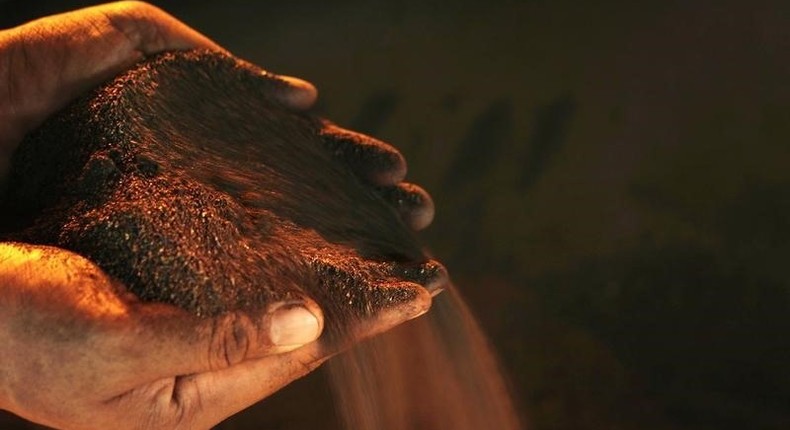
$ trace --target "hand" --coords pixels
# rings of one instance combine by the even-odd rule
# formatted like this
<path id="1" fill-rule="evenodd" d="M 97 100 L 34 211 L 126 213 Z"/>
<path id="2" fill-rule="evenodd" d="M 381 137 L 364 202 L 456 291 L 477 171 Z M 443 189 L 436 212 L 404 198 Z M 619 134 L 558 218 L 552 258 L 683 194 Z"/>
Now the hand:
<path id="1" fill-rule="evenodd" d="M 323 328 L 322 310 L 310 299 L 268 305 L 265 309 L 201 319 L 172 307 L 139 302 L 90 262 L 70 252 L 54 248 L 0 243 L 0 391 L 0 406 L 33 421 L 56 427 L 79 428 L 206 428 L 274 392 L 318 366 L 329 355 L 314 342 Z M 23 136 L 75 97 L 116 74 L 145 56 L 163 50 L 199 47 L 221 50 L 217 45 L 155 7 L 143 3 L 122 2 L 41 19 L 0 34 L 0 184 L 5 177 L 8 158 Z M 369 184 L 387 188 L 405 221 L 417 229 L 429 224 L 434 210 L 428 196 L 417 187 L 401 183 L 407 170 L 404 159 L 394 148 L 370 138 L 326 126 L 344 157 Z M 299 79 L 282 77 L 281 92 L 274 95 L 296 110 L 309 108 L 317 96 L 313 86 Z M 365 336 L 380 332 L 426 311 L 430 301 L 422 301 L 381 318 L 381 322 Z"/>
<path id="2" fill-rule="evenodd" d="M 148 55 L 167 50 L 202 48 L 224 51 L 220 46 L 161 10 L 146 3 L 130 1 L 107 4 L 43 18 L 8 30 L 0 31 L 0 138 L 0 185 L 6 176 L 9 156 L 26 133 L 34 129 L 53 113 L 60 109 L 77 96 L 111 78 Z M 282 91 L 275 95 L 288 105 L 298 110 L 310 108 L 316 99 L 318 93 L 312 84 L 296 78 L 279 76 L 283 83 Z"/>
<path id="3" fill-rule="evenodd" d="M 207 428 L 275 391 L 318 366 L 323 361 L 315 345 L 296 349 L 317 338 L 323 326 L 321 310 L 312 302 L 278 303 L 254 313 L 231 313 L 212 319 L 200 318 L 170 306 L 141 303 L 86 259 L 59 249 L 15 244 L 0 244 L 0 383 L 0 406 L 33 421 L 58 428 Z"/>

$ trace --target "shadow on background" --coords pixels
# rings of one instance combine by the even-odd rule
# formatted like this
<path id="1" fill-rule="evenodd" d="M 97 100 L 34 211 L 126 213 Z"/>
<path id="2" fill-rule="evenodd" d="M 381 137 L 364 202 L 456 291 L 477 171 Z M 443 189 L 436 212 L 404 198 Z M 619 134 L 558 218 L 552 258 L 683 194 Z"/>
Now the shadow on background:
<path id="1" fill-rule="evenodd" d="M 237 54 L 274 71 L 308 78 L 322 90 L 320 109 L 337 122 L 373 134 L 398 146 L 410 161 L 410 178 L 433 192 L 438 214 L 425 239 L 450 270 L 493 339 L 534 429 L 790 429 L 790 270 L 790 144 L 790 7 L 788 2 L 685 1 L 492 1 L 481 7 L 478 2 L 372 1 L 335 2 L 155 2 Z M 220 428 L 329 428 L 332 415 L 320 374 L 301 380 L 274 397 L 226 421 Z M 71 9 L 89 2 L 1 2 L 0 24 L 6 27 L 48 13 Z"/>

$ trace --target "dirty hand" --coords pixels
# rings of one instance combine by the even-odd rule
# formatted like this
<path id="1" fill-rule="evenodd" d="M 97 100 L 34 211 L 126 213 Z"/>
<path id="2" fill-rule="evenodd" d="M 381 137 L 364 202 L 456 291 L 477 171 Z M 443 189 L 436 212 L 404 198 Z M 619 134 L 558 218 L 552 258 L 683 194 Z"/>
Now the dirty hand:
<path id="1" fill-rule="evenodd" d="M 255 311 L 229 313 L 215 318 L 199 318 L 171 306 L 139 302 L 88 260 L 59 248 L 0 242 L 0 407 L 33 421 L 57 428 L 207 428 L 274 392 L 317 367 L 326 357 L 316 341 L 324 327 L 321 309 L 310 299 L 286 303 L 276 303 Z M 141 2 L 120 2 L 48 17 L 0 33 L 0 190 L 7 176 L 10 156 L 25 135 L 75 98 L 151 54 L 164 50 L 198 48 L 222 50 L 217 44 L 155 7 Z M 433 206 L 427 193 L 401 182 L 407 170 L 403 158 L 394 148 L 369 138 L 327 128 L 358 150 L 349 150 L 349 165 L 372 185 L 422 196 L 418 206 L 401 208 L 403 220 L 416 229 L 425 227 L 433 217 Z M 299 79 L 273 76 L 283 82 L 272 95 L 294 110 L 308 109 L 317 98 L 314 86 Z"/>
<path id="2" fill-rule="evenodd" d="M 311 301 L 272 304 L 256 312 L 234 312 L 211 318 L 201 318 L 170 306 L 140 302 L 86 259 L 58 248 L 0 243 L 0 407 L 35 422 L 58 428 L 80 429 L 135 428 L 143 429 L 208 428 L 265 397 L 321 364 L 317 343 L 300 348 L 318 338 L 323 326 L 321 310 Z"/>
<path id="3" fill-rule="evenodd" d="M 216 318 L 198 318 L 170 306 L 139 303 L 89 261 L 61 249 L 0 242 L 0 407 L 38 423 L 60 428 L 207 428 L 264 397 L 320 365 L 315 347 L 298 348 L 319 338 L 324 323 L 320 308 L 313 302 L 276 303 L 255 312 L 226 314 Z M 78 95 L 108 79 L 150 54 L 169 49 L 203 48 L 221 50 L 218 45 L 157 8 L 140 2 L 121 2 L 44 18 L 0 33 L 0 185 L 5 180 L 10 155 L 25 135 Z M 295 110 L 310 108 L 317 95 L 314 86 L 298 79 L 282 77 L 281 92 L 273 95 Z"/>
<path id="4" fill-rule="evenodd" d="M 26 133 L 34 129 L 48 117 L 77 96 L 111 78 L 148 55 L 167 50 L 200 48 L 224 51 L 220 46 L 156 7 L 140 2 L 119 2 L 84 9 L 68 13 L 46 17 L 11 29 L 0 31 L 0 184 L 6 175 L 9 156 Z M 312 84 L 296 78 L 278 76 L 282 81 L 281 92 L 273 95 L 295 110 L 308 109 L 314 102 L 318 94 Z"/>

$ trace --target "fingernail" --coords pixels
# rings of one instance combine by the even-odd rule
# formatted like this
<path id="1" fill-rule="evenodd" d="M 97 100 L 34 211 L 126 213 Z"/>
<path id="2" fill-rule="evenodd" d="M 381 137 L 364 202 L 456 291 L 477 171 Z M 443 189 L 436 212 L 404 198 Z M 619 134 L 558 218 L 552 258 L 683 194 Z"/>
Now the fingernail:
<path id="1" fill-rule="evenodd" d="M 311 83 L 305 80 L 298 78 L 290 76 L 284 75 L 279 75 L 280 78 L 285 81 L 292 86 L 304 91 L 313 92 L 317 92 L 316 87 Z"/>
<path id="2" fill-rule="evenodd" d="M 283 307 L 277 310 L 272 314 L 271 319 L 270 331 L 272 343 L 278 346 L 293 346 L 306 344 L 315 340 L 320 335 L 320 327 L 319 322 L 315 315 L 302 306 L 294 306 L 292 307 Z"/>
<path id="3" fill-rule="evenodd" d="M 291 87 L 291 91 L 284 92 L 282 96 L 284 99 L 283 101 L 295 108 L 300 110 L 307 109 L 313 106 L 316 101 L 318 93 L 316 87 L 310 82 L 294 77 L 280 75 L 279 77 Z"/>

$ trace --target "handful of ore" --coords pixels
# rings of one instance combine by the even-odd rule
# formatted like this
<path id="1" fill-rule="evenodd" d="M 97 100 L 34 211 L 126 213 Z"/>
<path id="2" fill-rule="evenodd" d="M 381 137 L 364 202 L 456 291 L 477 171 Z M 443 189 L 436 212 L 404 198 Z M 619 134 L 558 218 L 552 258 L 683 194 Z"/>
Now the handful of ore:
<path id="1" fill-rule="evenodd" d="M 87 257 L 144 301 L 169 303 L 199 315 L 211 316 L 232 310 L 252 309 L 309 295 L 322 307 L 328 324 L 324 339 L 339 339 L 355 323 L 375 319 L 376 315 L 438 289 L 448 279 L 444 267 L 424 254 L 413 233 L 399 218 L 394 188 L 370 186 L 349 165 L 359 159 L 361 146 L 352 135 L 317 117 L 288 111 L 269 96 L 277 81 L 257 67 L 223 54 L 198 51 L 164 53 L 148 59 L 67 107 L 26 138 L 14 154 L 8 186 L 0 199 L 0 206 L 8 219 L 0 235 L 6 240 L 57 246 Z"/>

